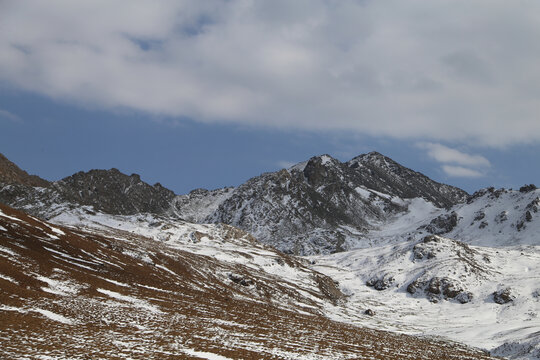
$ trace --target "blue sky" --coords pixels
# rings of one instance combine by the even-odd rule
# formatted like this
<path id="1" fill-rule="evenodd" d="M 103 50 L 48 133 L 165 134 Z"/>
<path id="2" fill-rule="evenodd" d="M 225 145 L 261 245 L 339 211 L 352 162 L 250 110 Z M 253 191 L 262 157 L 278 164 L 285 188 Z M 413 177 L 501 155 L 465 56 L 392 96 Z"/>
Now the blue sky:
<path id="1" fill-rule="evenodd" d="M 423 2 L 329 1 L 184 1 L 74 2 L 59 0 L 43 3 L 22 0 L 1 2 L 0 16 L 0 152 L 26 170 L 53 181 L 81 170 L 115 167 L 128 174 L 138 173 L 149 183 L 159 182 L 180 194 L 198 187 L 212 188 L 239 184 L 251 177 L 326 153 L 344 161 L 373 149 L 436 180 L 461 187 L 470 192 L 485 186 L 515 187 L 539 181 L 540 115 L 540 5 L 532 0 L 510 5 L 505 1 L 458 1 Z"/>

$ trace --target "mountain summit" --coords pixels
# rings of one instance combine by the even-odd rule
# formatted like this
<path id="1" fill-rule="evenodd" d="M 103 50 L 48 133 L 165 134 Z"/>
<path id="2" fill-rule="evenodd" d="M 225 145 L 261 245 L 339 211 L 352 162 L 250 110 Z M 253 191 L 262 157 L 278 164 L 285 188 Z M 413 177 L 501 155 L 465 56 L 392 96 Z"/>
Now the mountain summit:
<path id="1" fill-rule="evenodd" d="M 437 207 L 448 207 L 466 200 L 467 193 L 455 187 L 438 183 L 417 172 L 413 171 L 378 153 L 372 152 L 343 163 L 328 155 L 317 156 L 287 169 L 254 177 L 223 196 L 222 191 L 217 192 L 196 193 L 197 202 L 201 202 L 201 195 L 206 197 L 205 203 L 210 204 L 203 222 L 221 222 L 241 228 L 252 233 L 260 240 L 288 253 L 304 255 L 309 254 L 338 252 L 356 246 L 366 232 L 377 227 L 385 220 L 399 213 L 407 211 L 409 199 L 421 198 Z M 190 218 L 192 194 L 177 197 L 175 215 L 189 220 L 199 220 Z M 198 217 L 202 216 L 199 210 Z"/>

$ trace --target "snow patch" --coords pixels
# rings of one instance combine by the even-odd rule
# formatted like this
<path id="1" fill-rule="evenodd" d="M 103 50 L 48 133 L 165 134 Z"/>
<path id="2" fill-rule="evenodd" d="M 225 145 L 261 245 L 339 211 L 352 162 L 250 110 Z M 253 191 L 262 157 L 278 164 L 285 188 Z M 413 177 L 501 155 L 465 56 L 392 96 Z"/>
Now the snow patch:
<path id="1" fill-rule="evenodd" d="M 161 312 L 157 306 L 150 304 L 144 300 L 138 299 L 134 297 L 123 295 L 119 293 L 112 291 L 104 289 L 98 288 L 97 291 L 117 300 L 119 300 L 130 303 L 136 307 L 150 311 L 150 312 L 159 313 Z"/>
<path id="2" fill-rule="evenodd" d="M 196 351 L 192 349 L 183 349 L 180 351 L 182 351 L 188 355 L 194 356 L 205 359 L 212 360 L 233 360 L 233 359 L 219 355 L 214 353 L 206 352 Z"/>
<path id="3" fill-rule="evenodd" d="M 31 309 L 31 311 L 39 313 L 51 320 L 59 322 L 68 325 L 73 325 L 74 323 L 72 320 L 65 317 L 61 315 L 44 309 L 36 308 L 35 309 Z"/>

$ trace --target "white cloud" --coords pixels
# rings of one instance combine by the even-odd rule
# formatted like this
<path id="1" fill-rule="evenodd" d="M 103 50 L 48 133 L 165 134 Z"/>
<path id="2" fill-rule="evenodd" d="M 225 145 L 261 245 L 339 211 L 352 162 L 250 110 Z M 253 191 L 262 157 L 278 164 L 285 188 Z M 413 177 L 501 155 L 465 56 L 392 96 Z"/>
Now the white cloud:
<path id="1" fill-rule="evenodd" d="M 20 117 L 8 111 L 0 109 L 0 119 L 4 119 L 8 120 L 12 122 L 19 122 L 21 121 Z"/>
<path id="2" fill-rule="evenodd" d="M 5 0 L 0 7 L 0 81 L 15 87 L 65 101 L 107 108 L 130 108 L 154 114 L 190 117 L 197 121 L 228 122 L 301 129 L 338 130 L 398 138 L 424 138 L 436 141 L 471 143 L 496 146 L 540 141 L 540 68 L 537 63 L 540 56 L 540 1 L 524 1 L 516 4 L 503 0 L 484 1 L 444 0 L 434 2 L 382 1 L 371 0 L 330 2 L 323 0 L 272 1 L 232 0 L 185 1 L 103 0 L 82 1 L 60 0 Z"/>
<path id="3" fill-rule="evenodd" d="M 448 175 L 452 177 L 465 177 L 472 178 L 481 177 L 485 175 L 480 171 L 460 166 L 447 165 L 443 165 L 442 170 Z"/>
<path id="4" fill-rule="evenodd" d="M 481 155 L 476 154 L 472 155 L 437 143 L 425 143 L 418 143 L 418 147 L 427 150 L 428 156 L 437 161 L 443 163 L 451 163 L 466 166 L 471 166 L 490 167 L 491 163 L 488 159 Z"/>

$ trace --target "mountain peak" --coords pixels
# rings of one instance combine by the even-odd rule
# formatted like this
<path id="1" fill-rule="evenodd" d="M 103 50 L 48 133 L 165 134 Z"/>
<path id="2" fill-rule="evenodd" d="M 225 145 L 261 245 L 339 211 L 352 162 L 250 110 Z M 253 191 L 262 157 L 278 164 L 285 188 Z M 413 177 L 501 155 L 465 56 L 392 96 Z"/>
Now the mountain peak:
<path id="1" fill-rule="evenodd" d="M 34 175 L 30 175 L 25 171 L 21 169 L 15 164 L 9 160 L 2 154 L 0 152 L 0 182 L 7 184 L 17 184 L 40 187 L 47 187 L 51 184 L 49 182 L 39 177 Z"/>
<path id="2" fill-rule="evenodd" d="M 368 188 L 387 194 L 404 198 L 410 198 L 421 197 L 433 203 L 438 207 L 449 207 L 458 203 L 466 201 L 468 194 L 459 188 L 437 182 L 420 173 L 406 167 L 398 163 L 392 159 L 379 153 L 374 151 L 367 154 L 363 154 L 356 157 L 347 162 L 346 165 L 356 173 L 356 182 Z"/>

